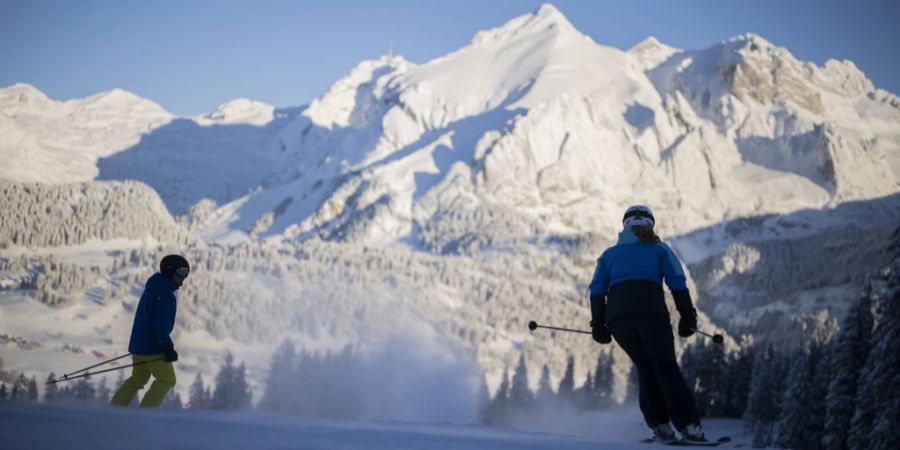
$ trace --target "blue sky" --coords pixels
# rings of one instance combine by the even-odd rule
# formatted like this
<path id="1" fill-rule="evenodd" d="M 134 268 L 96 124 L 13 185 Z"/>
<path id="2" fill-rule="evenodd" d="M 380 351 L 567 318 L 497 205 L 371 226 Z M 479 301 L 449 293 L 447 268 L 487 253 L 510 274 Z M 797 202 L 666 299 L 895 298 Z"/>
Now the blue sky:
<path id="1" fill-rule="evenodd" d="M 386 53 L 391 42 L 397 54 L 419 64 L 466 45 L 476 31 L 500 25 L 513 17 L 535 10 L 543 1 L 515 0 L 490 0 L 266 1 L 189 0 L 177 1 L 85 1 L 0 0 L 0 87 L 23 81 L 34 85 L 55 99 L 65 100 L 119 87 L 156 101 L 174 114 L 191 115 L 212 110 L 216 105 L 237 97 L 246 97 L 281 106 L 301 106 L 317 96 L 360 61 Z M 789 50 L 800 59 L 821 64 L 829 58 L 851 59 L 880 87 L 900 94 L 900 1 L 706 1 L 604 1 L 552 1 L 576 27 L 599 43 L 625 49 L 651 34 L 667 44 L 686 49 L 702 48 L 749 30 Z"/>

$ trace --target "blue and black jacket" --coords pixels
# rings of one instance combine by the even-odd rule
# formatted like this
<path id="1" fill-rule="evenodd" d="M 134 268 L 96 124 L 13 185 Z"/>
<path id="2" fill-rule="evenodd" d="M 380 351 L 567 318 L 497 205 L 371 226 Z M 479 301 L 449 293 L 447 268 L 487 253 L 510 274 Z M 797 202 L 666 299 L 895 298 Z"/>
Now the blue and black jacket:
<path id="1" fill-rule="evenodd" d="M 595 320 L 600 316 L 606 322 L 625 315 L 640 313 L 663 314 L 668 316 L 662 285 L 663 280 L 676 298 L 676 305 L 680 312 L 684 306 L 692 308 L 689 294 L 687 290 L 685 273 L 678 258 L 669 246 L 662 242 L 643 244 L 629 228 L 619 233 L 617 244 L 605 250 L 598 260 L 594 275 L 589 287 L 592 312 Z"/>
<path id="2" fill-rule="evenodd" d="M 162 354 L 165 347 L 173 347 L 173 342 L 170 336 L 175 324 L 176 308 L 176 298 L 174 294 L 179 286 L 159 273 L 156 273 L 148 279 L 136 311 L 128 349 L 130 353 L 138 355 L 151 355 Z"/>

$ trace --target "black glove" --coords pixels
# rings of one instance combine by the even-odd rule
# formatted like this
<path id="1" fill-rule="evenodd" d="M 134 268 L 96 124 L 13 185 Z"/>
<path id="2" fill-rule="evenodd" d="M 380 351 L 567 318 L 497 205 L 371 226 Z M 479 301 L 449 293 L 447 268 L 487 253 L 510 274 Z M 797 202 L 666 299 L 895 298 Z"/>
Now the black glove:
<path id="1" fill-rule="evenodd" d="M 693 306 L 689 290 L 685 289 L 672 292 L 676 307 L 680 315 L 680 319 L 678 325 L 678 334 L 682 337 L 690 337 L 695 333 L 697 326 L 697 312 Z"/>
<path id="2" fill-rule="evenodd" d="M 174 362 L 178 360 L 178 353 L 174 350 L 174 346 L 169 346 L 163 349 L 164 361 L 167 362 Z"/>
<path id="3" fill-rule="evenodd" d="M 610 343 L 612 338 L 610 331 L 605 322 L 605 312 L 606 300 L 604 295 L 592 295 L 590 298 L 590 302 L 592 318 L 590 323 L 592 328 L 592 336 L 595 341 L 601 344 L 606 344 Z"/>
<path id="4" fill-rule="evenodd" d="M 612 340 L 611 332 L 605 323 L 599 322 L 591 321 L 592 332 L 592 336 L 595 341 L 601 344 L 609 344 Z"/>

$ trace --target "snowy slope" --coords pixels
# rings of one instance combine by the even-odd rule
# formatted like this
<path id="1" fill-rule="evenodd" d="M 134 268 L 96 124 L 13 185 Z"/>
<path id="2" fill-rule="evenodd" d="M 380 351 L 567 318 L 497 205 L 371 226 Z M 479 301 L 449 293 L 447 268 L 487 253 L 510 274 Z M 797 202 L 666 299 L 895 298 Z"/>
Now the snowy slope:
<path id="1" fill-rule="evenodd" d="M 0 404 L 0 445 L 9 450 L 44 448 L 101 449 L 133 449 L 188 448 L 197 450 L 264 449 L 302 448 L 307 449 L 549 449 L 630 449 L 639 450 L 669 447 L 636 443 L 648 434 L 637 414 L 615 415 L 610 414 L 569 418 L 570 425 L 559 424 L 560 430 L 547 432 L 531 432 L 466 425 L 385 421 L 365 421 L 343 422 L 250 413 L 224 413 L 185 411 L 147 411 L 100 408 L 93 409 Z M 740 425 L 735 421 L 714 421 L 707 429 L 716 434 L 738 432 Z M 743 441 L 739 440 L 724 447 L 731 447 Z"/>
<path id="2" fill-rule="evenodd" d="M 825 318 L 841 318 L 852 300 L 858 296 L 867 279 L 889 265 L 894 256 L 889 246 L 900 234 L 900 193 L 888 197 L 867 201 L 847 202 L 837 207 L 820 210 L 804 210 L 784 215 L 771 215 L 728 221 L 674 238 L 671 242 L 682 256 L 695 281 L 699 308 L 709 314 L 712 321 L 723 326 L 735 335 L 748 333 L 758 337 L 787 343 L 805 331 L 791 324 L 794 320 L 820 322 Z"/>

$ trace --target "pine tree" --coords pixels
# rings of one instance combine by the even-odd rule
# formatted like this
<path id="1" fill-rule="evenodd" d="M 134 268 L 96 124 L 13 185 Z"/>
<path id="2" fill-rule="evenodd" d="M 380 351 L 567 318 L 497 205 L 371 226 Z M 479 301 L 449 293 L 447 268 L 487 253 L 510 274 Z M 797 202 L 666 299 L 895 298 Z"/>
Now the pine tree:
<path id="1" fill-rule="evenodd" d="M 234 394 L 234 409 L 243 410 L 252 408 L 252 392 L 246 378 L 246 366 L 243 361 L 234 374 Z"/>
<path id="2" fill-rule="evenodd" d="M 844 319 L 836 343 L 832 348 L 830 367 L 831 376 L 826 399 L 826 410 L 825 433 L 822 440 L 822 446 L 828 450 L 846 450 L 850 427 L 853 417 L 854 407 L 857 403 L 856 396 L 860 370 L 863 366 L 870 349 L 871 336 L 874 319 L 871 313 L 871 298 L 868 293 L 860 298 Z"/>
<path id="3" fill-rule="evenodd" d="M 565 373 L 559 384 L 557 391 L 558 397 L 563 403 L 570 404 L 574 404 L 574 357 L 569 355 Z"/>
<path id="4" fill-rule="evenodd" d="M 749 392 L 750 387 L 752 383 L 752 375 L 754 360 L 754 345 L 752 337 L 748 335 L 743 335 L 738 349 L 729 359 L 729 363 L 726 370 L 725 384 L 727 393 L 726 398 L 725 416 L 738 418 L 743 416 L 746 410 Z"/>
<path id="5" fill-rule="evenodd" d="M 533 400 L 533 396 L 528 386 L 528 382 L 527 369 L 524 352 L 521 355 L 516 371 L 513 376 L 509 397 L 509 408 L 514 411 L 523 411 L 527 410 L 532 406 Z"/>
<path id="6" fill-rule="evenodd" d="M 59 386 L 55 383 L 51 383 L 51 381 L 55 380 L 55 373 L 51 372 L 48 376 L 46 385 L 44 393 L 44 402 L 51 403 L 57 401 L 59 396 Z"/>
<path id="7" fill-rule="evenodd" d="M 548 365 L 544 363 L 536 396 L 536 402 L 540 408 L 546 408 L 550 406 L 554 403 L 555 397 L 554 393 L 550 384 L 550 374 Z"/>
<path id="8" fill-rule="evenodd" d="M 577 388 L 573 394 L 575 399 L 575 404 L 577 407 L 585 410 L 594 408 L 593 387 L 593 373 L 588 372 L 585 380 L 579 388 Z"/>
<path id="9" fill-rule="evenodd" d="M 753 433 L 753 447 L 768 447 L 771 443 L 774 425 L 781 415 L 781 397 L 784 387 L 784 366 L 781 357 L 770 344 L 764 351 L 757 354 L 755 358 L 748 397 L 748 402 L 745 417 Z"/>
<path id="10" fill-rule="evenodd" d="M 189 389 L 189 407 L 192 409 L 209 409 L 209 391 L 204 386 L 202 375 L 198 372 L 193 383 L 192 384 Z"/>
<path id="11" fill-rule="evenodd" d="M 27 399 L 28 385 L 28 380 L 26 379 L 24 374 L 20 374 L 13 385 L 13 387 L 10 396 L 10 401 L 24 401 Z"/>
<path id="12" fill-rule="evenodd" d="M 180 394 L 175 390 L 171 388 L 162 402 L 161 407 L 162 409 L 177 410 L 183 409 L 183 405 Z"/>
<path id="13" fill-rule="evenodd" d="M 109 403 L 111 396 L 111 391 L 107 383 L 107 378 L 103 377 L 98 384 L 96 390 L 96 400 L 100 403 Z"/>
<path id="14" fill-rule="evenodd" d="M 699 411 L 702 416 L 723 416 L 726 404 L 726 389 L 723 370 L 725 366 L 725 359 L 724 350 L 721 345 L 707 345 L 704 340 L 698 340 L 695 344 L 688 347 L 682 355 L 681 367 L 687 385 L 693 389 L 696 402 Z"/>
<path id="15" fill-rule="evenodd" d="M 244 364 L 238 367 L 234 366 L 234 360 L 233 355 L 229 352 L 226 356 L 224 364 L 216 376 L 216 386 L 211 399 L 211 409 L 231 410 L 244 409 L 249 407 L 252 396 L 246 381 Z"/>
<path id="16" fill-rule="evenodd" d="M 639 374 L 637 366 L 632 364 L 628 375 L 626 392 L 624 404 L 634 404 L 639 402 L 639 386 L 640 382 L 639 378 Z"/>
<path id="17" fill-rule="evenodd" d="M 290 341 L 285 341 L 276 351 L 273 356 L 263 396 L 259 404 L 259 408 L 270 412 L 283 413 L 289 412 L 295 399 L 294 393 L 297 388 L 297 383 L 300 379 L 297 375 L 295 348 Z"/>
<path id="18" fill-rule="evenodd" d="M 600 353 L 597 360 L 597 364 L 595 369 L 592 389 L 593 407 L 601 409 L 609 409 L 615 404 L 614 395 L 614 382 L 613 361 L 611 356 Z"/>
<path id="19" fill-rule="evenodd" d="M 28 383 L 26 399 L 31 402 L 38 402 L 39 393 L 36 380 L 36 376 L 33 375 L 31 379 L 30 379 Z"/>
<path id="20" fill-rule="evenodd" d="M 897 427 L 900 414 L 900 354 L 897 350 L 900 346 L 900 257 L 894 261 L 885 281 L 887 285 L 884 294 L 880 295 L 884 302 L 879 309 L 883 311 L 873 332 L 871 341 L 873 346 L 860 373 L 856 409 L 851 425 L 848 441 L 849 448 L 886 449 L 896 448 L 898 439 Z"/>
<path id="21" fill-rule="evenodd" d="M 88 379 L 91 377 L 83 377 L 72 387 L 72 397 L 77 401 L 83 403 L 88 403 L 94 401 L 96 397 L 96 392 L 92 382 Z"/>
<path id="22" fill-rule="evenodd" d="M 478 423 L 482 425 L 490 425 L 490 408 L 491 402 L 490 395 L 484 373 L 482 374 L 481 381 L 478 392 L 477 404 L 478 412 Z"/>
<path id="23" fill-rule="evenodd" d="M 824 389 L 817 388 L 815 379 L 821 356 L 821 350 L 819 344 L 810 342 L 792 356 L 793 360 L 787 378 L 787 389 L 783 396 L 781 416 L 776 426 L 776 431 L 773 443 L 778 446 L 788 448 L 811 449 L 818 448 L 822 435 L 822 415 L 817 411 L 818 407 L 824 403 Z"/>
<path id="24" fill-rule="evenodd" d="M 491 403 L 490 411 L 488 415 L 489 419 L 489 424 L 493 425 L 506 423 L 509 411 L 509 399 L 510 383 L 508 369 L 505 368 L 503 374 L 501 382 L 497 390 Z"/>

